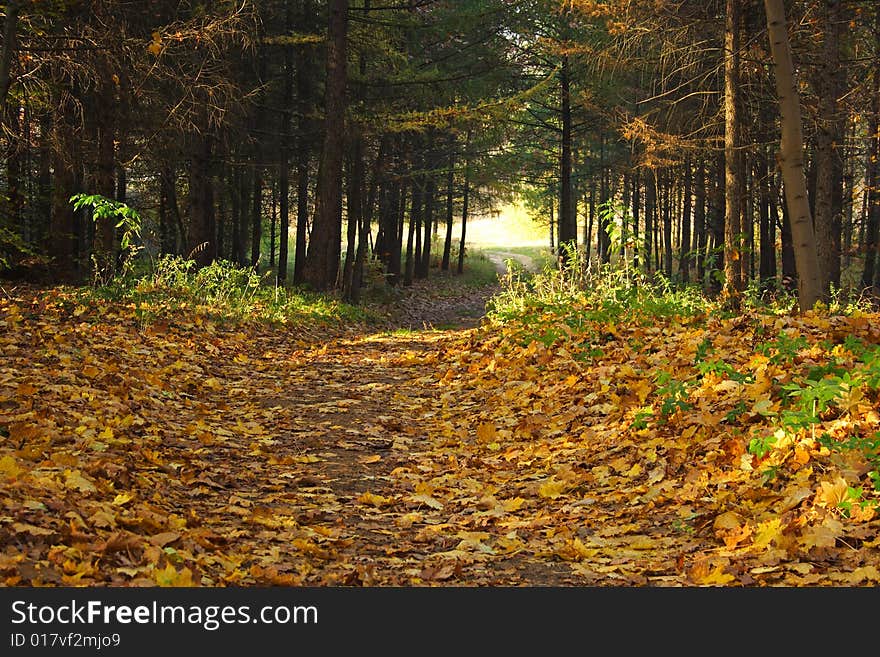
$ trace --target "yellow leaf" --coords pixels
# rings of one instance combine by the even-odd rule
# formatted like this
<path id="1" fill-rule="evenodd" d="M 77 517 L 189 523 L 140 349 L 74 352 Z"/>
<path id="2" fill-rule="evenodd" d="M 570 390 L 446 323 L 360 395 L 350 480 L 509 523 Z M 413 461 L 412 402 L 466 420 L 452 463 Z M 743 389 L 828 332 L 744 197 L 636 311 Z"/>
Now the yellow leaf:
<path id="1" fill-rule="evenodd" d="M 742 518 L 735 511 L 728 511 L 717 516 L 713 523 L 713 527 L 716 531 L 723 530 L 734 530 L 739 529 L 742 524 Z"/>
<path id="2" fill-rule="evenodd" d="M 210 377 L 205 379 L 203 383 L 207 387 L 213 390 L 221 390 L 223 387 L 222 383 L 218 379 L 214 377 Z"/>
<path id="3" fill-rule="evenodd" d="M 192 580 L 192 571 L 188 568 L 183 568 L 179 573 L 172 564 L 168 564 L 165 569 L 153 571 L 153 578 L 160 587 L 191 587 L 195 586 Z"/>
<path id="4" fill-rule="evenodd" d="M 429 507 L 434 509 L 439 510 L 443 509 L 443 504 L 434 498 L 428 495 L 420 494 L 412 495 L 409 499 L 414 502 L 425 505 Z"/>
<path id="5" fill-rule="evenodd" d="M 509 512 L 513 512 L 518 510 L 525 503 L 525 499 L 518 497 L 510 499 L 506 499 L 502 501 L 502 505 L 505 511 Z"/>
<path id="6" fill-rule="evenodd" d="M 4 474 L 7 479 L 16 479 L 24 470 L 18 466 L 15 458 L 9 455 L 0 458 L 0 474 Z"/>
<path id="7" fill-rule="evenodd" d="M 831 548 L 835 546 L 837 537 L 843 533 L 843 526 L 841 522 L 834 518 L 826 518 L 821 525 L 808 527 L 801 538 L 801 543 L 806 550 L 810 550 L 814 547 L 825 548 Z"/>
<path id="8" fill-rule="evenodd" d="M 567 484 L 564 482 L 551 479 L 540 485 L 538 489 L 538 493 L 540 497 L 545 498 L 555 499 L 563 495 Z"/>
<path id="9" fill-rule="evenodd" d="M 842 477 L 838 477 L 834 482 L 830 482 L 824 481 L 820 482 L 820 490 L 816 495 L 816 503 L 821 506 L 832 507 L 836 507 L 842 501 L 846 499 L 848 484 Z"/>
<path id="10" fill-rule="evenodd" d="M 12 524 L 13 529 L 18 533 L 28 533 L 35 536 L 44 536 L 56 533 L 55 530 L 39 527 L 26 523 L 16 522 Z"/>
<path id="11" fill-rule="evenodd" d="M 95 378 L 101 373 L 100 369 L 92 365 L 88 365 L 83 368 L 83 375 L 89 378 Z"/>
<path id="12" fill-rule="evenodd" d="M 133 499 L 133 495 L 129 493 L 121 493 L 116 495 L 113 501 L 114 505 L 120 506 L 124 505 Z"/>
<path id="13" fill-rule="evenodd" d="M 93 482 L 83 476 L 79 470 L 66 470 L 64 473 L 65 485 L 69 488 L 83 492 L 94 492 L 97 490 Z"/>
<path id="14" fill-rule="evenodd" d="M 172 543 L 180 538 L 180 534 L 177 532 L 162 532 L 148 538 L 148 541 L 152 544 L 158 547 L 164 547 L 169 544 Z"/>
<path id="15" fill-rule="evenodd" d="M 755 531 L 755 535 L 753 541 L 753 545 L 757 548 L 768 548 L 770 544 L 780 538 L 782 531 L 781 525 L 782 521 L 781 518 L 774 518 L 758 524 Z"/>
<path id="16" fill-rule="evenodd" d="M 599 549 L 595 548 L 589 548 L 583 544 L 579 537 L 572 540 L 567 540 L 564 545 L 559 548 L 555 553 L 561 558 L 568 561 L 580 561 L 593 558 L 599 553 Z"/>
<path id="17" fill-rule="evenodd" d="M 707 574 L 701 577 L 697 581 L 698 584 L 709 586 L 713 585 L 724 586 L 735 580 L 733 575 L 724 572 L 723 566 L 718 565 Z"/>
<path id="18" fill-rule="evenodd" d="M 27 383 L 22 383 L 18 385 L 16 390 L 17 394 L 21 397 L 31 397 L 39 392 L 39 388 L 31 384 Z"/>
<path id="19" fill-rule="evenodd" d="M 865 580 L 876 583 L 880 582 L 880 573 L 875 565 L 870 565 L 868 566 L 863 566 L 855 569 L 845 578 L 848 583 L 853 586 L 861 584 Z"/>
<path id="20" fill-rule="evenodd" d="M 385 506 L 391 503 L 391 499 L 386 497 L 368 492 L 365 492 L 357 498 L 357 503 L 365 504 L 377 507 Z"/>
<path id="21" fill-rule="evenodd" d="M 483 423 L 477 428 L 476 433 L 478 441 L 482 443 L 491 443 L 496 440 L 497 432 L 495 425 L 490 423 Z"/>

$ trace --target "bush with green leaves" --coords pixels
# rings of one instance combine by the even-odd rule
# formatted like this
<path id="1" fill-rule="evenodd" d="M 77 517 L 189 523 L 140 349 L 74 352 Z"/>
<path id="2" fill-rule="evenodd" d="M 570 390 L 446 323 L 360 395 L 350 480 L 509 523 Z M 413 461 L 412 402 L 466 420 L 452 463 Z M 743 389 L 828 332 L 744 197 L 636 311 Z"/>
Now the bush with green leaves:
<path id="1" fill-rule="evenodd" d="M 114 200 L 98 194 L 89 194 L 82 193 L 71 196 L 69 200 L 75 210 L 90 209 L 92 220 L 96 223 L 101 220 L 109 220 L 120 233 L 120 243 L 121 253 L 120 264 L 118 273 L 124 275 L 128 273 L 137 254 L 143 247 L 136 242 L 140 239 L 143 220 L 140 214 L 133 208 L 122 202 Z M 92 259 L 94 265 L 97 284 L 107 284 L 112 276 L 118 272 L 101 272 L 93 255 Z"/>

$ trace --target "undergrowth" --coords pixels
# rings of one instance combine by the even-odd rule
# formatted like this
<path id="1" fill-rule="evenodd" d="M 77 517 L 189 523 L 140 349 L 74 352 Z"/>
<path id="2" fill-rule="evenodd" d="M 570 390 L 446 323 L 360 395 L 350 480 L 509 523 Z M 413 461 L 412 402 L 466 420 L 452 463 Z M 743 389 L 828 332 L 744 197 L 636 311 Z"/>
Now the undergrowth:
<path id="1" fill-rule="evenodd" d="M 614 362 L 629 361 L 648 350 L 671 368 L 642 373 L 647 392 L 642 406 L 632 416 L 632 431 L 663 429 L 675 415 L 686 412 L 718 390 L 738 391 L 716 412 L 731 434 L 743 438 L 747 457 L 754 460 L 755 470 L 768 483 L 781 476 L 797 445 L 808 444 L 845 461 L 862 473 L 861 485 L 849 485 L 838 506 L 847 515 L 880 506 L 880 431 L 876 431 L 876 405 L 880 399 L 880 349 L 876 335 L 868 330 L 877 314 L 868 302 L 839 293 L 807 313 L 798 316 L 796 298 L 784 290 L 747 289 L 735 310 L 721 299 L 710 298 L 697 286 L 675 286 L 661 276 L 649 277 L 640 272 L 609 267 L 596 271 L 575 267 L 565 270 L 548 268 L 533 277 L 519 269 L 509 268 L 502 291 L 489 302 L 489 320 L 502 330 L 508 341 L 523 347 L 539 347 L 595 367 L 614 352 Z M 648 334 L 665 334 L 669 348 L 648 342 Z M 857 337 L 854 328 L 874 338 Z"/>
<path id="2" fill-rule="evenodd" d="M 358 325 L 370 324 L 377 319 L 368 309 L 344 303 L 332 297 L 272 284 L 271 272 L 260 275 L 252 267 L 240 266 L 225 260 L 219 260 L 200 269 L 193 260 L 174 255 L 164 255 L 145 273 L 120 276 L 104 285 L 91 288 L 80 288 L 79 293 L 85 299 L 111 301 L 131 305 L 139 321 L 146 324 L 187 311 L 203 314 L 222 322 L 261 322 L 280 325 Z"/>

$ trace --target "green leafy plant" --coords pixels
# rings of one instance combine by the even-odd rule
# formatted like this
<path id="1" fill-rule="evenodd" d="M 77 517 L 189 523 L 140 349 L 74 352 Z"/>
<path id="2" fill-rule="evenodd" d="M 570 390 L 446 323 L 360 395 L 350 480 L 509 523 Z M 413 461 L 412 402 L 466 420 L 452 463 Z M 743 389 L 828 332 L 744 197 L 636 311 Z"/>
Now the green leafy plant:
<path id="1" fill-rule="evenodd" d="M 120 246 L 121 250 L 120 273 L 125 274 L 129 272 L 134 259 L 143 246 L 136 243 L 140 239 L 143 220 L 141 216 L 137 211 L 126 204 L 97 194 L 88 194 L 80 193 L 70 197 L 69 201 L 75 210 L 90 208 L 93 221 L 108 220 L 114 222 L 114 227 L 120 231 Z M 92 257 L 98 283 L 103 284 L 108 283 L 112 272 L 102 272 L 98 266 L 94 256 Z"/>

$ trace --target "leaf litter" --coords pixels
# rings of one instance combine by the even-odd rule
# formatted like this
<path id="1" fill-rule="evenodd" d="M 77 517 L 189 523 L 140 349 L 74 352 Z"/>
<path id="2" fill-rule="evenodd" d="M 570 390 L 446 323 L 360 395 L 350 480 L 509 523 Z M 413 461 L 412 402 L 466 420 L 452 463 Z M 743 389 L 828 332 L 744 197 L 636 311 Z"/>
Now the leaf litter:
<path id="1" fill-rule="evenodd" d="M 536 323 L 489 321 L 468 329 L 325 334 L 321 342 L 285 328 L 245 324 L 225 325 L 194 313 L 144 325 L 129 306 L 79 306 L 57 290 L 0 297 L 0 577 L 6 586 L 485 586 L 872 586 L 878 584 L 877 448 L 879 371 L 872 356 L 880 340 L 877 315 L 834 316 L 819 312 L 798 316 L 691 317 L 611 324 L 548 311 Z"/>

